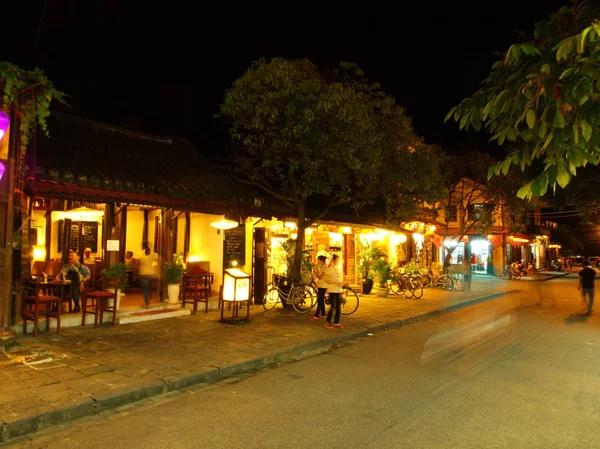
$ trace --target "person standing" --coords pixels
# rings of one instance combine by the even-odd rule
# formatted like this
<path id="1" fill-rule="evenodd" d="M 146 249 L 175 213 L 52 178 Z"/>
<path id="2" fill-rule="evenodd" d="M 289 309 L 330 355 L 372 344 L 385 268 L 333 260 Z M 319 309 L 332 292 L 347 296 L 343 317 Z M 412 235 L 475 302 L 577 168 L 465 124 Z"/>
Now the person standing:
<path id="1" fill-rule="evenodd" d="M 341 315 L 341 305 L 342 298 L 341 296 L 343 284 L 343 275 L 340 264 L 339 256 L 337 254 L 332 256 L 332 260 L 331 264 L 327 269 L 325 276 L 325 280 L 327 284 L 327 291 L 329 295 L 330 307 L 327 314 L 325 328 L 329 329 L 342 328 L 344 327 L 339 323 Z M 332 318 L 334 319 L 334 325 L 331 324 Z"/>
<path id="2" fill-rule="evenodd" d="M 318 263 L 316 272 L 317 290 L 317 308 L 315 314 L 309 320 L 317 320 L 321 317 L 326 317 L 325 304 L 325 294 L 327 290 L 328 285 L 325 280 L 326 270 L 326 256 L 320 254 L 317 258 L 317 263 Z"/>
<path id="3" fill-rule="evenodd" d="M 583 264 L 584 268 L 579 272 L 578 290 L 581 291 L 582 299 L 586 303 L 585 297 L 587 293 L 588 298 L 587 307 L 587 311 L 586 315 L 590 315 L 592 314 L 594 299 L 594 283 L 596 275 L 596 271 L 590 266 L 588 260 L 586 259 Z"/>
<path id="4" fill-rule="evenodd" d="M 471 264 L 469 259 L 467 258 L 466 257 L 462 264 L 463 287 L 464 292 L 465 291 L 470 291 L 471 289 Z"/>
<path id="5" fill-rule="evenodd" d="M 74 304 L 73 312 L 75 313 L 80 312 L 80 297 L 81 293 L 84 289 L 84 283 L 91 278 L 91 273 L 88 267 L 81 264 L 79 255 L 72 250 L 69 254 L 69 263 L 63 266 L 61 273 L 57 277 L 62 279 L 71 281 L 70 291 Z"/>
<path id="6" fill-rule="evenodd" d="M 150 304 L 149 296 L 152 283 L 157 277 L 156 272 L 157 264 L 157 254 L 151 255 L 151 250 L 147 245 L 139 260 L 138 271 L 138 278 L 142 287 L 144 302 L 144 307 L 148 308 Z"/>

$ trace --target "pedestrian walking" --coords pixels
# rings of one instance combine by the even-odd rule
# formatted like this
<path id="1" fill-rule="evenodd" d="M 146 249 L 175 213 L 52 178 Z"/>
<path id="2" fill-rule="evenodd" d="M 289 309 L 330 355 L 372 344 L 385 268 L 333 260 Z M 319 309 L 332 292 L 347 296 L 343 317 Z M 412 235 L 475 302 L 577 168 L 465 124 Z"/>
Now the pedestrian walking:
<path id="1" fill-rule="evenodd" d="M 323 255 L 319 255 L 317 258 L 317 267 L 315 275 L 317 284 L 317 308 L 315 314 L 309 320 L 317 320 L 321 317 L 326 317 L 325 302 L 325 296 L 327 289 L 328 285 L 325 280 L 326 270 L 326 262 L 327 258 Z"/>
<path id="2" fill-rule="evenodd" d="M 150 307 L 150 302 L 149 297 L 153 281 L 158 279 L 157 271 L 158 265 L 158 258 L 157 254 L 151 254 L 150 248 L 146 245 L 144 248 L 143 252 L 139 258 L 138 275 L 142 289 L 144 301 L 144 308 Z"/>
<path id="3" fill-rule="evenodd" d="M 471 265 L 470 260 L 469 258 L 465 258 L 462 263 L 463 288 L 464 291 L 470 291 L 471 289 Z"/>
<path id="4" fill-rule="evenodd" d="M 330 307 L 327 314 L 325 328 L 329 329 L 342 328 L 344 327 L 339 323 L 341 315 L 341 296 L 343 284 L 343 277 L 339 257 L 337 254 L 332 256 L 331 265 L 326 269 L 325 280 L 328 286 L 327 291 L 329 295 Z M 334 322 L 332 326 L 331 322 L 333 317 Z"/>
<path id="5" fill-rule="evenodd" d="M 594 283 L 596 275 L 596 271 L 591 267 L 587 259 L 583 263 L 584 268 L 579 272 L 578 290 L 581 291 L 582 301 L 586 302 L 585 297 L 587 293 L 588 298 L 587 305 L 587 311 L 586 315 L 590 316 L 592 314 L 594 299 Z"/>

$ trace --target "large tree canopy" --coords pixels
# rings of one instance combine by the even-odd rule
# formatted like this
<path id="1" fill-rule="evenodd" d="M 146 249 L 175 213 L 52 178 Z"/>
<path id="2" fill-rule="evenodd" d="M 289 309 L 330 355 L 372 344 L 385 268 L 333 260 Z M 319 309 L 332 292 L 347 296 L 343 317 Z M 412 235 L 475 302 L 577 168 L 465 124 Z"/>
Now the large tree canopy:
<path id="1" fill-rule="evenodd" d="M 489 176 L 507 173 L 512 164 L 519 164 L 523 170 L 538 158 L 543 161 L 544 169 L 517 191 L 520 198 L 545 195 L 549 186 L 555 191 L 557 185 L 564 188 L 583 165 L 600 163 L 600 105 L 599 101 L 600 85 L 600 10 L 593 1 L 585 0 L 551 14 L 548 19 L 536 24 L 534 37 L 512 45 L 506 53 L 504 58 L 493 65 L 490 76 L 484 81 L 480 90 L 451 109 L 446 118 L 457 121 L 461 129 L 473 128 L 478 131 L 484 127 L 501 146 L 505 141 L 517 143 L 506 159 L 490 168 Z"/>
<path id="2" fill-rule="evenodd" d="M 424 195 L 435 191 L 437 167 L 436 150 L 427 146 L 415 135 L 409 118 L 395 100 L 380 90 L 378 85 L 368 83 L 362 72 L 355 64 L 341 63 L 338 69 L 322 74 L 311 61 L 274 58 L 269 61 L 262 59 L 254 63 L 227 91 L 218 117 L 229 119 L 233 146 L 230 156 L 232 172 L 240 180 L 258 187 L 297 213 L 298 229 L 296 256 L 300 259 L 305 229 L 337 206 L 346 205 L 358 209 L 378 198 L 384 199 L 390 216 L 397 216 L 400 206 L 406 210 Z M 423 177 L 416 174 L 421 170 L 431 176 Z M 296 259 L 293 269 L 298 271 L 300 263 Z"/>

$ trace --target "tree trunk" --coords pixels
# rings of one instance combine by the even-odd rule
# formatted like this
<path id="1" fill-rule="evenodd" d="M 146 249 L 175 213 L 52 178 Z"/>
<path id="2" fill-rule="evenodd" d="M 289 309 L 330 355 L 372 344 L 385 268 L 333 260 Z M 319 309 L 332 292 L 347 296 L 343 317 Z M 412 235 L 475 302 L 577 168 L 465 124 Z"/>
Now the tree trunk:
<path id="1" fill-rule="evenodd" d="M 304 207 L 300 206 L 298 209 L 298 225 L 296 242 L 294 254 L 294 260 L 293 265 L 290 269 L 290 273 L 291 277 L 295 282 L 299 282 L 301 278 L 302 254 L 303 249 L 304 245 L 306 225 L 305 220 L 305 214 Z"/>

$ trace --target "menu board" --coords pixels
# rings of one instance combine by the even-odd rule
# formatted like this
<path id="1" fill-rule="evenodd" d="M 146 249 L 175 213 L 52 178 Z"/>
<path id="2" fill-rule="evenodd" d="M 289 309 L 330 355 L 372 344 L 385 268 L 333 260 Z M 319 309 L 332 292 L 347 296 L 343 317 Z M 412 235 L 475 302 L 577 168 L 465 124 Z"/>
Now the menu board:
<path id="1" fill-rule="evenodd" d="M 246 229 L 245 224 L 229 230 L 224 230 L 223 259 L 224 267 L 227 268 L 232 260 L 236 260 L 242 266 L 245 262 L 245 241 Z"/>
<path id="2" fill-rule="evenodd" d="M 94 221 L 83 221 L 81 222 L 72 222 L 68 248 L 66 249 L 72 249 L 79 253 L 80 253 L 86 248 L 90 248 L 93 254 L 98 252 L 98 222 Z M 58 252 L 62 252 L 63 244 L 63 231 L 64 221 L 59 219 L 58 228 Z M 82 248 L 79 248 L 79 226 L 82 225 Z"/>

